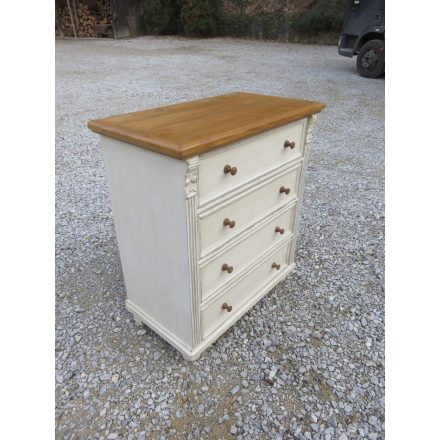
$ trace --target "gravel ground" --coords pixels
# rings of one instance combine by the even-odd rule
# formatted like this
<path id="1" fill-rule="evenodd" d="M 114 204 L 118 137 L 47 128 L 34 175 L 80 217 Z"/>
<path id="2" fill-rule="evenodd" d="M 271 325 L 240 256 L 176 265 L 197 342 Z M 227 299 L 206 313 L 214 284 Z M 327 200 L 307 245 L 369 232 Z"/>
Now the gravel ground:
<path id="1" fill-rule="evenodd" d="M 132 40 L 62 40 L 56 42 L 56 435 L 57 439 L 230 439 L 384 439 L 384 80 L 367 80 L 356 75 L 354 60 L 338 56 L 336 47 L 253 42 L 229 39 L 194 40 L 146 37 Z M 264 298 L 195 362 L 191 363 L 146 327 L 139 327 L 124 308 L 125 292 L 99 138 L 85 127 L 89 119 L 239 90 L 324 101 L 329 107 L 319 115 L 314 135 L 304 197 L 297 254 L 298 269 Z"/>

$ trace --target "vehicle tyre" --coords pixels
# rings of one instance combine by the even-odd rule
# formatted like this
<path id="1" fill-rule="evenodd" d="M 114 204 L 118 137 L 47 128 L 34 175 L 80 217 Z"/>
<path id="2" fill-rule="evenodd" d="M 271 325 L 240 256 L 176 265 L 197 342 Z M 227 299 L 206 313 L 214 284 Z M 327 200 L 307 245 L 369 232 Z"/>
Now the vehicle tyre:
<path id="1" fill-rule="evenodd" d="M 381 76 L 384 74 L 385 66 L 385 52 L 384 41 L 376 39 L 366 42 L 360 49 L 358 54 L 356 63 L 358 72 L 361 76 L 369 78 L 376 78 Z"/>

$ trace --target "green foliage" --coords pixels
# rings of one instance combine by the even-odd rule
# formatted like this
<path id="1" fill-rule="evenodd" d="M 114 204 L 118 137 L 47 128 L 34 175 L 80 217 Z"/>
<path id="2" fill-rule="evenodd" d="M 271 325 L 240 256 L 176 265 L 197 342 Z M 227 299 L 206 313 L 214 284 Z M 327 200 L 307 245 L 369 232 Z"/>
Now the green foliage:
<path id="1" fill-rule="evenodd" d="M 342 27 L 345 9 L 346 0 L 318 0 L 314 6 L 309 10 L 302 14 L 294 17 L 291 24 L 292 31 L 296 34 L 305 35 L 314 35 L 322 33 L 339 33 Z"/>
<path id="2" fill-rule="evenodd" d="M 183 4 L 181 12 L 181 20 L 184 34 L 188 36 L 194 36 L 207 37 L 217 35 L 221 18 L 222 4 L 223 2 L 219 0 L 186 0 Z"/>
<path id="3" fill-rule="evenodd" d="M 317 43 L 322 42 L 336 44 L 342 25 L 345 9 L 346 0 L 316 0 L 311 8 L 300 14 L 293 16 L 284 10 L 284 2 L 280 1 L 278 7 L 265 9 L 261 7 L 249 15 L 249 4 L 258 0 L 234 0 L 233 13 L 229 8 L 226 14 L 223 9 L 223 0 L 144 0 L 145 18 L 148 32 L 154 34 L 177 34 L 189 36 L 206 37 L 219 35 L 245 38 Z"/>
<path id="4" fill-rule="evenodd" d="M 250 15 L 243 12 L 249 3 L 242 0 L 234 0 L 236 14 L 225 15 L 223 19 L 220 34 L 225 36 L 246 37 L 254 39 L 263 39 L 300 42 L 333 44 L 337 43 L 343 20 L 345 10 L 346 0 L 316 0 L 310 9 L 298 15 L 294 15 L 284 12 L 283 3 L 279 2 L 278 8 L 272 8 L 272 13 L 261 10 Z"/>
<path id="5" fill-rule="evenodd" d="M 289 17 L 279 12 L 273 12 L 271 13 L 262 13 L 255 16 L 251 16 L 243 14 L 236 14 L 232 16 L 224 17 L 221 28 L 220 34 L 224 36 L 241 37 L 246 37 L 254 39 L 259 39 L 280 40 L 284 41 L 288 40 L 290 23 Z"/>
<path id="6" fill-rule="evenodd" d="M 170 20 L 173 15 L 173 9 L 170 0 L 144 0 L 144 16 L 148 32 L 154 34 L 160 34 L 165 32 L 170 24 Z"/>

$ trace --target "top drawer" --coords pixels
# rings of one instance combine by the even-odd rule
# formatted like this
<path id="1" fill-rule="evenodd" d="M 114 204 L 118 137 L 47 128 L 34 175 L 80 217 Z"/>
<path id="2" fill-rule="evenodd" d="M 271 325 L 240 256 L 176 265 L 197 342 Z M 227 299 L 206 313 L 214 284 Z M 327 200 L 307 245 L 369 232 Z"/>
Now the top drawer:
<path id="1" fill-rule="evenodd" d="M 236 143 L 211 153 L 200 156 L 199 180 L 199 188 L 200 204 L 204 203 L 212 195 L 224 192 L 242 183 L 246 180 L 275 165 L 296 159 L 303 155 L 304 143 L 304 137 L 307 119 L 303 119 L 294 123 L 286 125 Z M 227 173 L 224 168 L 228 166 L 237 169 Z M 290 141 L 290 145 L 285 146 L 285 140 Z"/>

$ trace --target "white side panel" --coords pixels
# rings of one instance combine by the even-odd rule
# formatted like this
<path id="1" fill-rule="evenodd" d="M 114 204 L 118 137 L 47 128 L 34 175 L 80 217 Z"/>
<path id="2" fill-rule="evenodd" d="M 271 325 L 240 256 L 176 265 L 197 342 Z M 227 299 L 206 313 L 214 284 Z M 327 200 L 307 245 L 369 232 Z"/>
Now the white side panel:
<path id="1" fill-rule="evenodd" d="M 178 160 L 113 139 L 102 137 L 105 164 L 110 188 L 114 220 L 118 241 L 128 300 L 147 315 L 152 316 L 157 324 L 167 329 L 178 343 L 191 348 L 193 343 L 187 233 L 185 174 L 187 170 L 187 162 Z"/>

